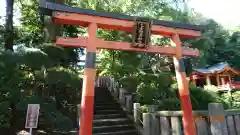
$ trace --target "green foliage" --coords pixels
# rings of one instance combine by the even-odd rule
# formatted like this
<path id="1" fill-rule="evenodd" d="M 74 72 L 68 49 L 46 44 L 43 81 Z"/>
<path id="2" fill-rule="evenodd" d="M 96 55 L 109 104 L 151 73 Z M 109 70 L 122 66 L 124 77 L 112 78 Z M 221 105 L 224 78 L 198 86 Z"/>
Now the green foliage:
<path id="1" fill-rule="evenodd" d="M 173 90 L 169 89 L 170 83 L 171 85 L 171 80 L 169 75 L 163 74 L 159 75 L 147 74 L 140 77 L 142 79 L 140 84 L 138 85 L 137 90 L 137 94 L 139 97 L 140 102 L 142 102 L 146 104 L 155 104 L 160 100 L 170 98 L 175 96 L 175 92 Z"/>
<path id="2" fill-rule="evenodd" d="M 200 50 L 201 56 L 198 58 L 194 58 L 194 63 L 197 63 L 194 65 L 201 67 L 205 67 L 209 65 L 213 65 L 220 62 L 228 62 L 229 64 L 239 68 L 239 62 L 237 61 L 240 56 L 238 52 L 239 52 L 240 48 L 239 47 L 239 32 L 235 32 L 231 34 L 221 26 L 218 24 L 213 20 L 208 20 L 203 23 L 205 26 L 205 28 L 203 32 L 201 37 L 196 40 L 193 40 L 190 42 L 194 48 L 198 48 Z"/>
<path id="3" fill-rule="evenodd" d="M 51 85 L 56 84 L 63 84 L 67 86 L 70 86 L 75 89 L 81 89 L 79 88 L 80 86 L 80 79 L 77 75 L 77 73 L 70 69 L 68 69 L 61 67 L 55 67 L 48 70 L 48 71 L 45 79 L 46 83 Z M 64 80 L 61 79 L 64 78 Z"/>
<path id="4" fill-rule="evenodd" d="M 67 117 L 58 112 L 54 112 L 56 113 L 51 113 L 51 114 L 48 119 L 49 120 L 51 120 L 53 124 L 53 128 L 57 130 L 63 131 L 67 131 L 71 130 L 73 125 L 71 120 Z"/>
<path id="5" fill-rule="evenodd" d="M 239 102 L 240 102 L 240 92 L 239 91 L 235 91 L 237 92 L 232 93 L 232 97 L 234 101 Z"/>
<path id="6" fill-rule="evenodd" d="M 54 46 L 51 44 L 46 44 L 40 47 L 42 51 L 46 53 L 48 56 L 48 57 L 52 58 L 49 60 L 52 60 L 53 63 L 61 64 L 59 63 L 66 61 L 68 58 L 67 52 L 64 51 L 64 48 L 58 46 Z"/>
<path id="7" fill-rule="evenodd" d="M 28 96 L 30 97 L 26 97 L 22 99 L 21 100 L 21 101 L 16 104 L 16 109 L 19 111 L 24 112 L 24 115 L 27 108 L 28 104 L 40 104 L 40 105 L 42 109 L 42 105 L 44 108 L 44 101 L 41 97 L 35 96 Z"/>
<path id="8" fill-rule="evenodd" d="M 124 88 L 128 91 L 131 92 L 135 92 L 137 88 L 137 87 L 140 82 L 139 78 L 136 76 L 132 76 L 130 77 L 122 78 L 119 80 L 123 88 Z"/>
<path id="9" fill-rule="evenodd" d="M 76 89 L 80 90 L 80 79 L 76 71 L 69 67 L 70 68 L 63 67 L 57 65 L 67 65 L 69 54 L 65 52 L 63 48 L 56 48 L 48 46 L 42 46 L 41 50 L 37 48 L 31 48 L 21 47 L 17 49 L 17 52 L 0 52 L 0 72 L 1 77 L 0 84 L 0 117 L 2 118 L 0 122 L 0 128 L 10 128 L 9 125 L 14 126 L 11 119 L 15 119 L 19 117 L 23 117 L 26 112 L 27 105 L 32 103 L 41 105 L 41 111 L 44 115 L 39 119 L 45 119 L 43 120 L 50 124 L 49 126 L 52 127 L 52 125 L 55 129 L 68 130 L 72 127 L 72 123 L 70 119 L 64 114 L 59 110 L 61 103 L 64 99 L 65 101 L 74 103 L 78 100 L 74 100 L 75 102 L 69 101 L 72 99 L 72 95 L 77 96 Z M 53 57 L 56 55 L 49 55 L 53 49 L 54 53 L 54 49 L 58 51 L 59 56 L 63 55 L 56 61 L 57 57 Z M 44 94 L 51 95 L 51 97 L 45 97 Z M 63 123 L 68 123 L 67 126 L 63 126 L 62 122 Z M 65 91 L 71 92 L 73 93 L 65 93 Z M 60 61 L 65 58 L 66 61 Z M 53 113 L 57 115 L 53 115 Z"/>
<path id="10" fill-rule="evenodd" d="M 137 92 L 140 103 L 149 105 L 153 104 L 157 105 L 158 109 L 161 110 L 179 110 L 181 109 L 180 104 L 180 98 L 178 94 L 177 85 L 175 82 L 174 86 L 173 84 L 171 90 L 170 88 L 160 89 L 165 87 L 156 88 L 154 84 L 158 84 L 156 82 L 152 84 L 151 81 L 155 79 L 151 78 L 153 79 L 148 83 L 145 82 L 138 85 L 138 90 Z M 218 103 L 222 103 L 226 109 L 229 108 L 235 108 L 239 107 L 239 102 L 235 101 L 232 105 L 230 103 L 229 105 L 229 100 L 226 100 L 227 98 L 220 97 L 218 93 L 212 90 L 207 90 L 200 88 L 196 88 L 192 85 L 190 88 L 190 95 L 192 106 L 194 110 L 204 110 L 208 109 L 208 104 L 213 102 Z M 239 93 L 233 96 L 235 100 L 237 99 Z M 161 78 L 161 80 L 165 80 L 163 79 Z M 150 84 L 150 86 L 146 84 Z"/>
<path id="11" fill-rule="evenodd" d="M 143 105 L 142 107 L 141 105 L 141 110 L 143 113 L 147 113 L 148 109 L 147 111 L 147 105 Z"/>
<path id="12" fill-rule="evenodd" d="M 0 104 L 0 127 L 7 128 L 11 127 L 10 126 L 10 122 L 12 117 L 11 114 L 12 116 L 12 111 L 8 108 L 10 108 L 10 102 L 6 101 L 1 101 Z"/>
<path id="13" fill-rule="evenodd" d="M 238 91 L 234 92 L 228 93 L 223 93 L 222 92 L 221 97 L 226 103 L 229 103 L 227 104 L 231 107 L 229 108 L 235 109 L 239 109 L 240 105 L 240 92 Z"/>
<path id="14" fill-rule="evenodd" d="M 33 48 L 29 48 L 31 49 L 27 50 L 24 52 L 20 54 L 21 59 L 20 64 L 29 68 L 31 69 L 29 70 L 39 70 L 42 68 L 40 67 L 46 66 L 50 64 L 50 62 L 48 58 L 47 54 L 39 49 Z M 33 62 L 34 60 L 34 64 Z"/>
<path id="15" fill-rule="evenodd" d="M 190 83 L 190 96 L 193 109 L 200 110 L 204 110 L 208 109 L 208 103 L 216 102 L 217 103 L 223 103 L 226 109 L 228 106 L 227 102 L 222 99 L 218 94 L 214 87 L 213 86 L 207 87 L 207 89 L 200 88 L 196 88 L 193 84 L 194 83 Z M 177 90 L 177 83 L 173 83 L 171 87 L 176 90 Z M 179 99 L 180 99 L 179 95 L 177 99 L 175 99 L 175 101 L 178 105 L 179 103 Z M 168 104 L 167 106 L 164 107 L 168 107 Z M 215 89 L 210 89 L 213 88 Z M 176 108 L 179 109 L 181 108 Z M 176 109 L 175 107 L 174 109 Z"/>
<path id="16" fill-rule="evenodd" d="M 10 108 L 11 103 L 16 103 L 16 100 L 17 102 L 19 98 L 19 94 L 20 90 L 18 88 L 21 83 L 20 83 L 23 76 L 20 72 L 16 70 L 17 65 L 16 63 L 17 59 L 16 56 L 18 55 L 13 54 L 10 52 L 0 52 L 0 60 L 1 58 L 0 67 L 0 77 L 1 75 L 0 84 L 0 117 L 2 118 L 0 121 L 0 128 L 8 128 L 10 127 L 10 123 L 12 116 L 12 111 Z"/>
<path id="17" fill-rule="evenodd" d="M 191 96 L 191 98 L 193 109 L 205 110 L 208 109 L 208 103 L 213 103 L 211 102 L 219 103 L 223 103 L 226 109 L 227 107 L 228 109 L 228 105 L 224 102 L 223 98 L 222 100 L 217 93 L 213 91 L 207 90 L 205 90 L 201 88 L 191 88 L 190 92 Z"/>
<path id="18" fill-rule="evenodd" d="M 34 46 L 40 44 L 44 41 L 43 38 L 43 18 L 37 10 L 38 10 L 38 0 L 30 0 L 32 1 L 24 0 L 19 0 L 21 1 L 17 1 L 20 6 L 21 15 L 20 22 L 21 20 L 21 25 L 23 26 L 19 35 L 21 35 L 21 37 L 19 40 L 20 43 L 23 43 L 27 45 L 25 46 Z"/>
<path id="19" fill-rule="evenodd" d="M 70 119 L 65 116 L 60 112 L 57 110 L 56 105 L 53 100 L 51 101 L 49 101 L 45 100 L 38 96 L 33 96 L 31 97 L 25 98 L 20 102 L 16 105 L 17 110 L 24 113 L 26 116 L 26 109 L 28 104 L 40 104 L 40 114 L 42 114 L 44 115 L 40 115 L 40 120 L 45 120 L 46 122 L 42 124 L 41 122 L 39 127 L 48 125 L 53 126 L 54 129 L 69 130 L 72 128 L 72 123 Z M 66 124 L 63 124 L 64 123 Z M 47 125 L 44 125 L 45 124 Z"/>
<path id="20" fill-rule="evenodd" d="M 163 99 L 159 100 L 157 106 L 158 106 L 158 110 L 181 110 L 180 101 L 180 99 L 176 97 L 172 97 L 172 98 Z"/>
<path id="21" fill-rule="evenodd" d="M 206 90 L 216 92 L 218 91 L 218 88 L 216 86 L 212 85 L 206 85 L 205 87 L 204 85 L 204 90 Z"/>

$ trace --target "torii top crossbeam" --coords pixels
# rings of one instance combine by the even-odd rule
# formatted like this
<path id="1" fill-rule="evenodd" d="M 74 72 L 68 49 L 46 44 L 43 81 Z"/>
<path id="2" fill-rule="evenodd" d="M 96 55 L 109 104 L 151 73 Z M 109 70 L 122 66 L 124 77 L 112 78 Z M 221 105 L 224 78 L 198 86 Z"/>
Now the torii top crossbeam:
<path id="1" fill-rule="evenodd" d="M 98 26 L 98 28 L 103 28 L 107 29 L 120 30 L 129 32 L 133 31 L 134 21 L 137 17 L 129 16 L 120 14 L 103 12 L 96 11 L 87 9 L 77 8 L 72 7 L 49 2 L 45 0 L 40 0 L 40 11 L 46 15 L 53 16 L 54 23 L 61 24 L 78 25 L 86 27 L 91 23 L 96 23 Z M 186 38 L 192 38 L 199 37 L 201 32 L 200 31 L 200 27 L 197 25 L 186 24 L 182 23 L 177 23 L 168 21 L 156 20 L 152 20 L 152 26 L 151 30 L 153 34 L 156 34 L 164 36 L 171 36 L 176 33 L 179 37 Z M 101 39 L 97 47 L 99 49 L 107 49 L 120 50 L 133 51 L 133 50 L 141 52 L 156 53 L 168 55 L 175 55 L 175 48 L 171 46 L 166 47 L 154 46 L 149 46 L 148 50 L 144 49 L 132 48 L 130 43 L 122 43 L 110 41 L 101 42 Z M 57 44 L 63 46 L 87 47 L 86 39 L 82 38 L 57 38 Z M 187 48 L 182 47 L 182 52 L 184 56 L 199 56 L 199 51 L 195 49 Z"/>
<path id="2" fill-rule="evenodd" d="M 45 14 L 45 15 L 54 16 L 55 20 L 54 18 L 55 23 L 77 25 L 81 25 L 87 27 L 90 22 L 92 23 L 93 22 L 97 23 L 99 28 L 113 29 L 117 30 L 121 30 L 131 32 L 134 24 L 134 21 L 137 17 L 120 14 L 114 13 L 105 12 L 101 12 L 93 10 L 78 8 L 76 8 L 64 5 L 48 2 L 45 0 L 41 0 L 40 3 L 40 8 L 41 12 Z M 199 31 L 201 30 L 200 26 L 196 25 L 186 24 L 160 20 L 155 20 L 153 19 L 152 33 L 161 35 L 166 36 L 170 36 L 173 34 L 178 34 L 182 38 L 186 37 L 187 38 L 192 38 L 199 37 L 201 32 Z M 61 14 L 57 15 L 55 11 L 71 13 L 74 13 L 75 19 L 62 19 L 63 15 Z M 70 16 L 69 17 L 73 17 L 73 14 Z"/>

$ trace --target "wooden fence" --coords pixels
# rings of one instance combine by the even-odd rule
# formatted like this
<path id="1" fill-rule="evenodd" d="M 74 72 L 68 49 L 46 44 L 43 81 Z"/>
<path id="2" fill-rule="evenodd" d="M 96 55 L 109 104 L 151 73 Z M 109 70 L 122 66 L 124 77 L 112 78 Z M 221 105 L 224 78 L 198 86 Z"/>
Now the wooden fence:
<path id="1" fill-rule="evenodd" d="M 156 111 L 155 106 L 149 105 L 146 114 L 142 111 L 140 103 L 133 103 L 132 95 L 125 90 L 124 88 L 120 88 L 118 83 L 113 79 L 108 77 L 100 77 L 95 84 L 99 87 L 107 87 L 115 98 L 118 99 L 121 104 L 127 111 L 133 115 L 133 119 L 137 127 L 141 127 L 140 131 L 141 131 L 142 135 L 184 135 L 182 120 L 182 111 Z M 222 103 L 210 103 L 208 106 L 208 110 L 202 111 L 193 111 L 195 122 L 196 129 L 197 135 L 240 135 L 240 109 L 236 110 L 224 110 Z"/>

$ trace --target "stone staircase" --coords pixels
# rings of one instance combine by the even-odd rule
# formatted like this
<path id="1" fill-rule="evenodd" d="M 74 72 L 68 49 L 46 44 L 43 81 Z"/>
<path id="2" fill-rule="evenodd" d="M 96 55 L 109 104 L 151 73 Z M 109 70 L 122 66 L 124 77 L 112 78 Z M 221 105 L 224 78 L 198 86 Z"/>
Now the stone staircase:
<path id="1" fill-rule="evenodd" d="M 134 125 L 134 122 L 128 118 L 126 114 L 121 107 L 119 103 L 117 103 L 111 95 L 110 91 L 109 91 L 105 88 L 96 88 L 95 93 L 94 115 L 93 126 L 93 135 L 140 135 Z"/>

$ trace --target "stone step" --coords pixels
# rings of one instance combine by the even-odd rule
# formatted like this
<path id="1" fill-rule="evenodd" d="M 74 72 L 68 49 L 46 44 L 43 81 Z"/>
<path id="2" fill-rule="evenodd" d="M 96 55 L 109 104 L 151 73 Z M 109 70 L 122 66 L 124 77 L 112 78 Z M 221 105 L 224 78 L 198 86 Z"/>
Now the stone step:
<path id="1" fill-rule="evenodd" d="M 103 114 L 111 114 L 122 113 L 122 110 L 110 109 L 112 110 L 96 110 L 95 109 L 94 114 L 98 115 Z"/>
<path id="2" fill-rule="evenodd" d="M 112 93 L 108 90 L 95 90 L 95 93 L 98 94 L 107 93 L 108 95 Z"/>
<path id="3" fill-rule="evenodd" d="M 126 118 L 116 118 L 114 119 L 101 119 L 93 120 L 93 125 L 94 127 L 99 126 L 103 126 L 116 125 L 121 125 L 130 124 L 134 123 L 130 120 Z"/>
<path id="4" fill-rule="evenodd" d="M 97 106 L 117 106 L 115 105 L 121 106 L 117 103 L 115 102 L 117 101 L 108 101 L 104 102 L 95 102 L 94 105 Z"/>
<path id="5" fill-rule="evenodd" d="M 106 98 L 113 99 L 113 98 L 111 94 L 103 93 L 98 93 L 100 94 L 95 93 L 95 95 L 94 99 L 102 99 Z"/>
<path id="6" fill-rule="evenodd" d="M 109 93 L 109 95 L 104 93 L 103 94 L 99 95 L 101 94 L 95 96 L 94 99 L 113 99 L 113 98 Z"/>
<path id="7" fill-rule="evenodd" d="M 108 119 L 121 118 L 125 118 L 125 115 L 123 114 L 107 114 L 103 115 L 94 115 L 94 119 Z"/>
<path id="8" fill-rule="evenodd" d="M 110 94 L 112 93 L 108 90 L 97 90 L 96 89 L 95 94 L 102 94 L 103 93 Z"/>
<path id="9" fill-rule="evenodd" d="M 101 133 L 95 133 L 92 135 L 140 135 L 137 130 L 128 130 L 126 131 L 113 132 Z"/>
<path id="10" fill-rule="evenodd" d="M 103 94 L 107 95 L 111 95 L 111 92 L 107 90 L 102 90 L 98 91 L 95 91 L 95 95 L 99 97 L 101 96 L 99 95 L 105 95 Z"/>
<path id="11" fill-rule="evenodd" d="M 109 93 L 95 93 L 95 97 L 93 98 L 98 99 L 111 98 L 112 99 L 113 98 L 111 94 Z"/>
<path id="12" fill-rule="evenodd" d="M 112 109 L 120 110 L 121 109 L 120 106 L 112 105 L 103 105 L 99 106 L 95 106 L 94 109 L 97 110 L 114 110 Z"/>
<path id="13" fill-rule="evenodd" d="M 136 129 L 132 120 L 128 119 L 126 115 L 122 109 L 120 104 L 119 103 L 115 101 L 110 92 L 105 88 L 98 88 L 95 92 L 96 95 L 94 99 L 94 119 L 92 125 L 93 123 L 93 135 L 140 135 Z"/>
<path id="14" fill-rule="evenodd" d="M 105 98 L 107 99 L 96 99 L 95 98 L 94 103 L 99 103 L 97 102 L 103 103 L 114 102 L 112 101 L 116 102 L 112 99 L 111 99 Z"/>
<path id="15" fill-rule="evenodd" d="M 48 134 L 55 135 L 77 135 L 78 134 L 78 130 L 76 128 L 75 130 L 67 131 L 53 131 L 50 133 Z M 36 133 L 36 135 L 45 135 L 48 133 L 41 132 L 40 133 Z M 43 133 L 45 134 L 40 134 Z"/>
<path id="16" fill-rule="evenodd" d="M 95 90 L 97 91 L 100 90 L 98 91 L 103 90 L 108 90 L 108 88 L 104 87 L 95 87 Z"/>
<path id="17" fill-rule="evenodd" d="M 114 106 L 120 107 L 120 104 L 119 104 L 114 101 L 110 102 L 103 103 L 103 102 L 94 103 L 94 106 L 97 107 L 109 106 L 113 106 L 116 107 Z"/>
<path id="18" fill-rule="evenodd" d="M 130 130 L 135 129 L 134 125 L 112 125 L 110 126 L 103 126 L 93 127 L 93 133 L 99 133 L 114 132 L 127 130 Z"/>
<path id="19" fill-rule="evenodd" d="M 95 93 L 94 99 L 95 98 L 102 98 L 107 97 L 108 98 L 112 98 L 112 97 L 111 93 L 105 92 L 98 92 L 100 93 Z"/>

